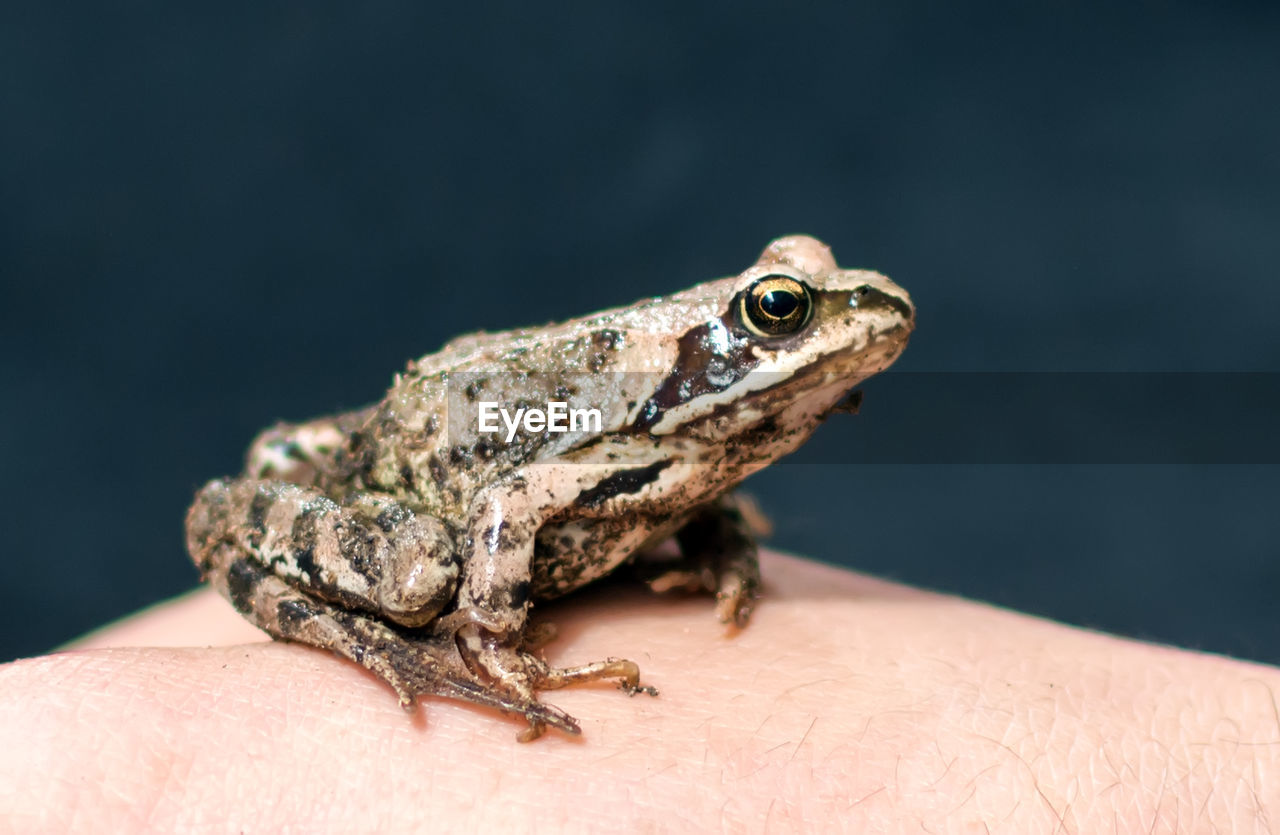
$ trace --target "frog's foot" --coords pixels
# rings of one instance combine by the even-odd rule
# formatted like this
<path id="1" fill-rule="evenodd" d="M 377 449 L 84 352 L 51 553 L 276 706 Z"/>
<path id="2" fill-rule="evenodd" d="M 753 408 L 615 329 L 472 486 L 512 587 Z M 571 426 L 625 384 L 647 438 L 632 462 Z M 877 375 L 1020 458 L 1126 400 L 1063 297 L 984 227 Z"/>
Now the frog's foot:
<path id="1" fill-rule="evenodd" d="M 716 611 L 720 621 L 741 628 L 746 625 L 760 595 L 761 579 L 754 534 L 768 524 L 743 513 L 744 508 L 754 508 L 754 504 L 737 497 L 724 497 L 716 502 L 701 508 L 676 534 L 681 552 L 677 558 L 661 557 L 637 561 L 636 570 L 651 589 L 660 593 L 679 591 L 715 593 Z"/>
<path id="2" fill-rule="evenodd" d="M 458 630 L 457 642 L 459 650 L 472 672 L 487 680 L 495 690 L 503 691 L 511 702 L 543 706 L 536 699 L 536 691 L 557 689 L 576 684 L 607 679 L 618 679 L 618 687 L 630 695 L 643 692 L 653 696 L 659 695 L 656 688 L 641 684 L 638 664 L 630 660 L 611 658 L 598 662 L 563 668 L 552 667 L 540 658 L 510 642 L 503 640 L 472 622 Z M 530 741 L 542 735 L 548 723 L 533 712 L 524 712 L 530 726 L 518 736 L 521 741 Z"/>
<path id="3" fill-rule="evenodd" d="M 652 591 L 662 594 L 681 592 L 688 593 L 713 593 L 716 597 L 716 615 L 721 622 L 740 628 L 746 625 L 758 599 L 760 582 L 758 568 L 748 561 L 741 565 L 732 566 L 721 574 L 704 567 L 672 567 L 656 571 L 646 567 L 639 568 L 643 580 Z"/>
<path id="4" fill-rule="evenodd" d="M 538 659 L 532 659 L 542 670 L 541 677 L 536 680 L 535 688 L 541 690 L 559 689 L 573 684 L 617 677 L 619 689 L 631 696 L 642 693 L 657 697 L 659 693 L 655 687 L 640 684 L 638 664 L 630 660 L 610 658 L 604 661 L 564 668 L 551 668 Z M 527 742 L 536 739 L 544 733 L 546 724 L 530 716 L 529 727 L 518 735 L 519 742 Z"/>
<path id="5" fill-rule="evenodd" d="M 418 696 L 433 695 L 476 703 L 508 713 L 520 713 L 534 728 L 554 727 L 572 735 L 580 733 L 579 722 L 559 708 L 538 702 L 532 689 L 497 686 L 475 675 L 464 661 L 455 642 L 392 627 L 379 620 L 306 595 L 228 543 L 211 550 L 209 580 L 247 619 L 274 637 L 332 651 L 370 670 L 394 689 L 403 707 L 412 709 Z"/>
<path id="6" fill-rule="evenodd" d="M 557 689 L 574 684 L 604 679 L 619 679 L 618 687 L 632 697 L 638 693 L 645 693 L 651 696 L 658 696 L 658 691 L 655 687 L 640 684 L 638 666 L 635 662 L 624 659 L 610 658 L 603 661 L 563 668 L 551 668 L 543 664 L 544 669 L 543 676 L 539 681 L 537 689 Z"/>

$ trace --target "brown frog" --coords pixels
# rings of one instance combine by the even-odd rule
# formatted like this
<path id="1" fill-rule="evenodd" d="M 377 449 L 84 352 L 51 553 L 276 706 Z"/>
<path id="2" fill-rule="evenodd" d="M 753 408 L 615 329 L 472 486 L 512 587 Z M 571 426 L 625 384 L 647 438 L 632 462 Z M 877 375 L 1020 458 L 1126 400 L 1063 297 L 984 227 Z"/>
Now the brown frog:
<path id="1" fill-rule="evenodd" d="M 751 527 L 729 492 L 747 476 L 797 448 L 828 414 L 848 408 L 851 388 L 895 361 L 907 343 L 915 313 L 907 293 L 877 272 L 839 269 L 825 245 L 808 236 L 774 240 L 747 271 L 673 294 L 553 325 L 463 336 L 409 364 L 380 402 L 353 412 L 269 429 L 252 444 L 243 476 L 212 481 L 201 490 L 187 516 L 187 548 L 203 575 L 246 618 L 277 638 L 328 649 L 373 671 L 393 687 L 406 707 L 425 694 L 465 700 L 520 714 L 530 723 L 520 739 L 535 739 L 549 726 L 578 734 L 577 720 L 537 698 L 537 692 L 591 679 L 616 678 L 629 693 L 644 691 L 635 662 L 617 659 L 553 669 L 532 651 L 546 635 L 528 627 L 529 606 L 568 593 L 625 565 L 647 566 L 653 588 L 702 587 L 716 594 L 720 620 L 745 626 L 761 587 Z M 680 559 L 649 563 L 655 546 L 674 536 Z"/>

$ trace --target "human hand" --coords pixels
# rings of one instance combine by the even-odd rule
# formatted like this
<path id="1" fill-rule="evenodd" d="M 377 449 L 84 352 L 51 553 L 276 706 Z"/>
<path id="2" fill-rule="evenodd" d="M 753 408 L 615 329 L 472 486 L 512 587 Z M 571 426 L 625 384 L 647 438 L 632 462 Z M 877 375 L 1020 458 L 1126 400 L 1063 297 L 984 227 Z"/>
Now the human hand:
<path id="1" fill-rule="evenodd" d="M 788 557 L 763 554 L 766 594 L 747 629 L 727 635 L 706 598 L 665 598 L 611 587 L 538 610 L 560 628 L 546 652 L 553 663 L 571 664 L 613 655 L 633 658 L 662 696 L 630 698 L 601 684 L 542 694 L 582 721 L 582 738 L 552 733 L 527 746 L 513 741 L 523 722 L 469 705 L 424 697 L 415 713 L 405 714 L 390 689 L 361 668 L 310 648 L 270 642 L 206 589 L 91 636 L 76 649 L 0 667 L 3 816 L 14 829 L 185 830 L 542 830 L 804 830 L 1072 832 L 1261 829 L 1280 818 L 1280 669 L 1113 638 Z"/>

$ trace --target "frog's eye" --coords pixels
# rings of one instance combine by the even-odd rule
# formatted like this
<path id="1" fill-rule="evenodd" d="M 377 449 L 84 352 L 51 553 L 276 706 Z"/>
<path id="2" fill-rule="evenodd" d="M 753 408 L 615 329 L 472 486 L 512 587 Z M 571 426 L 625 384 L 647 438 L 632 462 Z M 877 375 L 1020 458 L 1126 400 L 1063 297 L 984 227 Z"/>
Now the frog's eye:
<path id="1" fill-rule="evenodd" d="M 759 279 L 747 288 L 740 297 L 740 318 L 747 329 L 758 336 L 769 337 L 783 336 L 796 332 L 807 323 L 812 309 L 812 299 L 809 289 L 801 282 L 789 276 L 781 275 L 769 275 Z"/>

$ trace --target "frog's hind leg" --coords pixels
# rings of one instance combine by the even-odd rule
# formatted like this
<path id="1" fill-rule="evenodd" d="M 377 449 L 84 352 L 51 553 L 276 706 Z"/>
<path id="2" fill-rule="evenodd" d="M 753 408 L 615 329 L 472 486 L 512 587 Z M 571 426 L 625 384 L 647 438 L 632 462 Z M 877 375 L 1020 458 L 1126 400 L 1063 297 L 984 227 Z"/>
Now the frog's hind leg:
<path id="1" fill-rule="evenodd" d="M 274 637 L 325 649 L 359 664 L 390 684 L 405 708 L 412 708 L 418 695 L 433 695 L 466 701 L 524 716 L 531 725 L 519 738 L 535 738 L 547 725 L 575 735 L 581 732 L 577 721 L 559 708 L 498 690 L 481 682 L 467 669 L 452 641 L 413 638 L 377 620 L 306 595 L 269 570 L 231 543 L 222 543 L 207 551 L 207 573 L 212 586 L 251 622 Z"/>
<path id="2" fill-rule="evenodd" d="M 433 620 L 453 599 L 460 565 L 452 534 L 440 520 L 415 512 L 391 497 L 370 492 L 351 493 L 340 505 L 316 488 L 280 481 L 246 479 L 229 481 L 212 480 L 199 491 L 187 517 L 187 547 L 194 561 L 208 577 L 207 552 L 225 541 L 296 588 L 347 609 L 363 610 L 408 627 L 419 627 Z"/>

